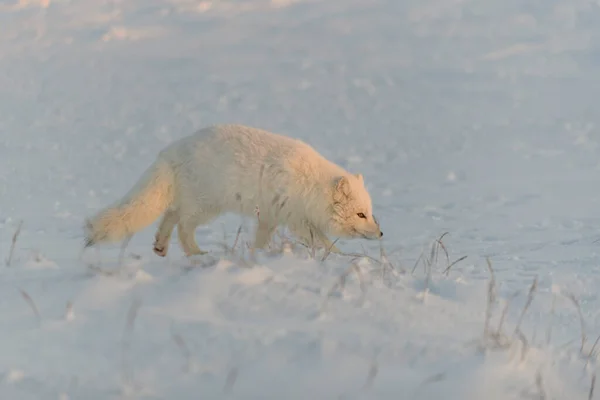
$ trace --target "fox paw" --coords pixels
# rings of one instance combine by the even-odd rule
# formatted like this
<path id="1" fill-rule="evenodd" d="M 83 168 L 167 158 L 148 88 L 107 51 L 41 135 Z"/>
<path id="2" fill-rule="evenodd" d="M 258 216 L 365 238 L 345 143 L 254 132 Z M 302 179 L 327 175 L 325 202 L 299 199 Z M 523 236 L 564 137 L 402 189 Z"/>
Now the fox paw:
<path id="1" fill-rule="evenodd" d="M 188 252 L 186 252 L 186 256 L 189 258 L 193 258 L 195 256 L 201 256 L 209 253 L 207 252 L 209 251 L 204 251 L 199 249 L 194 251 Z"/>
<path id="2" fill-rule="evenodd" d="M 165 257 L 167 254 L 167 250 L 169 249 L 165 246 L 162 246 L 158 244 L 154 244 L 153 250 L 155 254 L 156 254 L 161 257 Z"/>

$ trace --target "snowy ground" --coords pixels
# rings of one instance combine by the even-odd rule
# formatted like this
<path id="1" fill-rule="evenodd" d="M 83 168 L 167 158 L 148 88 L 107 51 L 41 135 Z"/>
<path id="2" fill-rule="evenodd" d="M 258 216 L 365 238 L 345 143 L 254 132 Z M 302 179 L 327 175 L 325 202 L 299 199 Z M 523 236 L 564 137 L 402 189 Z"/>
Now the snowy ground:
<path id="1" fill-rule="evenodd" d="M 204 0 L 0 0 L 0 256 L 8 260 L 13 235 L 23 220 L 10 265 L 0 267 L 0 399 L 461 399 L 600 399 L 592 390 L 600 349 L 593 344 L 600 333 L 600 209 L 600 112 L 600 6 L 593 0 L 518 0 Z M 83 219 L 124 194 L 163 146 L 202 127 L 219 122 L 243 123 L 299 137 L 339 164 L 364 175 L 385 234 L 383 244 L 391 264 L 381 263 L 378 243 L 344 242 L 339 246 L 349 253 L 365 252 L 375 260 L 333 256 L 321 263 L 302 250 L 265 255 L 251 268 L 223 250 L 223 243 L 232 244 L 241 219 L 229 215 L 197 231 L 198 242 L 212 251 L 204 266 L 192 266 L 175 244 L 167 260 L 152 254 L 153 226 L 132 239 L 120 269 L 118 246 L 102 247 L 81 255 Z M 465 257 L 444 274 L 448 261 L 441 245 L 427 268 L 431 245 L 446 231 L 442 240 L 451 262 Z M 495 273 L 491 292 L 487 256 Z M 489 294 L 493 294 L 490 320 L 486 325 Z"/>

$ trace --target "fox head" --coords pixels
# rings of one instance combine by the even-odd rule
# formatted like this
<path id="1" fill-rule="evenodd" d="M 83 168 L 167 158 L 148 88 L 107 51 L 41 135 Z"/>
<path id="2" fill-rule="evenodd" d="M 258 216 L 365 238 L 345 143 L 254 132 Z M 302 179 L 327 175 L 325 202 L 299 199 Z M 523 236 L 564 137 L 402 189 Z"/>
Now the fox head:
<path id="1" fill-rule="evenodd" d="M 330 224 L 331 235 L 347 238 L 363 238 L 372 240 L 381 238 L 383 234 L 380 229 L 379 223 L 372 213 L 372 205 L 370 196 L 364 185 L 364 181 L 361 174 L 354 175 L 342 176 L 334 179 L 333 185 L 332 214 Z"/>

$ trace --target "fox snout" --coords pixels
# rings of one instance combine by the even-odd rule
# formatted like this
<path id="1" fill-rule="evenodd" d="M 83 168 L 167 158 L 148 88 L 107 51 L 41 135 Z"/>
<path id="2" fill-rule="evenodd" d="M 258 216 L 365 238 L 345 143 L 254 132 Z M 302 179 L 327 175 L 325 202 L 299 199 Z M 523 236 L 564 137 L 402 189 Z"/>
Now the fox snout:
<path id="1" fill-rule="evenodd" d="M 376 223 L 372 225 L 372 227 L 365 229 L 362 233 L 364 237 L 371 240 L 375 240 L 379 239 L 383 236 L 383 232 L 382 232 L 378 223 L 376 221 Z"/>
<path id="2" fill-rule="evenodd" d="M 378 234 L 374 235 L 377 237 L 374 239 L 379 239 L 383 237 L 383 232 L 381 231 L 379 222 L 377 218 L 373 214 L 373 219 L 375 223 L 378 233 Z"/>
<path id="3" fill-rule="evenodd" d="M 383 232 L 379 229 L 375 232 L 370 232 L 364 235 L 367 239 L 369 239 L 374 240 L 379 239 L 383 236 Z"/>

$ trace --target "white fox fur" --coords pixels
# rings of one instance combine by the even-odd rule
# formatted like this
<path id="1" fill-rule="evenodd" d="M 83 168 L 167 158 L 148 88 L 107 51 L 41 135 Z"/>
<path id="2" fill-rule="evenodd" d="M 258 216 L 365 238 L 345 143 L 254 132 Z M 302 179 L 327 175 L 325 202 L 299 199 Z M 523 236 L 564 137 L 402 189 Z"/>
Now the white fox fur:
<path id="1" fill-rule="evenodd" d="M 101 211 L 86 222 L 86 246 L 126 239 L 151 224 L 162 215 L 162 220 L 155 235 L 154 252 L 161 256 L 166 256 L 172 231 L 177 226 L 180 244 L 187 256 L 204 253 L 197 245 L 194 235 L 197 226 L 208 223 L 221 214 L 231 212 L 247 216 L 258 216 L 254 248 L 265 248 L 277 226 L 284 225 L 305 244 L 321 244 L 338 251 L 328 239 L 327 235 L 349 238 L 379 239 L 382 235 L 378 222 L 372 213 L 371 199 L 360 174 L 354 175 L 326 159 L 308 145 L 298 140 L 254 128 L 238 125 L 218 125 L 203 129 L 166 147 L 125 197 L 115 204 Z"/>

